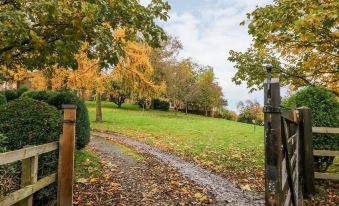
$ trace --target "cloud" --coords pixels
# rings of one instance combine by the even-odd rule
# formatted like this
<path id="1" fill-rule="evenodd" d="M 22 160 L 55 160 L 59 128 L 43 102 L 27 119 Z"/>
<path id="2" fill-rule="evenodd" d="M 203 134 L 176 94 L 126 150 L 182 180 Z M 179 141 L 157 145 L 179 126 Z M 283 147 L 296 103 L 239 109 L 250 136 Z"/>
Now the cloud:
<path id="1" fill-rule="evenodd" d="M 246 85 L 237 86 L 230 80 L 236 72 L 231 63 L 227 59 L 229 51 L 232 50 L 243 51 L 251 45 L 251 38 L 247 32 L 247 28 L 238 24 L 246 18 L 246 13 L 255 9 L 256 5 L 264 5 L 270 2 L 269 0 L 256 1 L 252 0 L 231 0 L 227 1 L 221 0 L 203 0 L 199 1 L 185 0 L 185 4 L 178 0 L 170 0 L 173 9 L 170 13 L 171 19 L 165 23 L 161 23 L 161 26 L 170 34 L 179 38 L 183 44 L 184 48 L 180 56 L 183 58 L 191 57 L 199 63 L 205 65 L 209 65 L 213 67 L 219 82 L 223 89 L 224 95 L 229 101 L 229 108 L 235 110 L 238 101 L 249 99 L 256 99 L 262 103 L 263 96 L 262 92 L 257 92 L 249 94 Z M 191 1 L 190 7 L 187 7 Z"/>

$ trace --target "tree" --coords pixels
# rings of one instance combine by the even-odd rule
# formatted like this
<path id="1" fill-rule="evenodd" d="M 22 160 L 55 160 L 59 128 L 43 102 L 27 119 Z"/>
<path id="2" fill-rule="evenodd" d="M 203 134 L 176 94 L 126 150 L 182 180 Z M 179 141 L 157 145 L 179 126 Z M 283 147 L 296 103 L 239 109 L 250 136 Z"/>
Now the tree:
<path id="1" fill-rule="evenodd" d="M 295 89 L 309 85 L 316 85 L 328 88 L 338 95 L 339 91 L 339 72 L 338 67 L 339 61 L 338 48 L 339 44 L 338 39 L 338 10 L 339 2 L 334 0 L 317 1 L 309 0 L 302 1 L 296 0 L 274 0 L 273 4 L 256 8 L 253 12 L 249 13 L 247 18 L 249 34 L 253 36 L 253 43 L 252 48 L 245 52 L 240 52 L 230 51 L 229 61 L 233 62 L 238 70 L 232 81 L 238 84 L 245 80 L 249 88 L 254 89 L 261 88 L 265 73 L 261 63 L 271 63 L 275 65 L 275 76 L 279 76 L 284 85 L 290 85 Z"/>
<path id="2" fill-rule="evenodd" d="M 213 110 L 211 109 L 221 107 L 227 105 L 227 101 L 223 99 L 223 96 L 222 89 L 215 80 L 215 76 L 212 68 L 208 66 L 208 67 L 204 69 L 199 77 L 198 84 L 198 88 L 199 92 L 198 97 L 198 101 L 201 107 L 204 108 L 205 114 L 206 117 L 208 114 L 208 110 Z"/>
<path id="3" fill-rule="evenodd" d="M 74 56 L 82 46 L 84 42 L 88 42 L 91 49 L 87 50 L 88 57 L 99 60 L 100 68 L 107 68 L 117 63 L 123 51 L 119 42 L 112 38 L 115 30 L 122 26 L 126 28 L 126 38 L 129 40 L 142 39 L 152 46 L 158 46 L 161 39 L 166 38 L 163 30 L 155 23 L 155 19 L 167 20 L 170 7 L 168 3 L 161 0 L 154 0 L 146 7 L 141 5 L 138 0 L 87 1 L 73 0 L 75 1 L 63 1 L 45 0 L 39 1 L 5 0 L 0 2 L 0 66 L 6 66 L 11 69 L 15 69 L 19 64 L 31 70 L 44 68 L 56 65 L 66 68 L 77 68 L 77 62 Z"/>
<path id="4" fill-rule="evenodd" d="M 237 105 L 237 107 L 239 110 L 238 121 L 241 122 L 252 124 L 262 124 L 263 122 L 264 115 L 262 111 L 263 108 L 262 107 L 256 100 L 252 101 L 251 100 L 247 100 L 244 102 L 240 101 Z"/>

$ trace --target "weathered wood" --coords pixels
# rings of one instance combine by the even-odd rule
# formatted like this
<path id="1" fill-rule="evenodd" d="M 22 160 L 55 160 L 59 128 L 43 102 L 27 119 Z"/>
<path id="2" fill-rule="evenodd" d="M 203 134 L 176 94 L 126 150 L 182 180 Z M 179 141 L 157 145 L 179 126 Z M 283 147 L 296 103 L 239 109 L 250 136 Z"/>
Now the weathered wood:
<path id="1" fill-rule="evenodd" d="M 315 133 L 330 134 L 339 134 L 339 128 L 323 127 L 312 127 L 312 132 Z"/>
<path id="2" fill-rule="evenodd" d="M 31 185 L 37 182 L 38 164 L 38 156 L 33 156 L 35 157 L 32 157 L 22 160 L 22 164 L 21 181 L 21 187 L 25 187 L 26 186 Z M 33 204 L 33 195 L 29 195 L 28 197 L 24 199 L 20 202 L 20 206 L 32 206 Z"/>
<path id="3" fill-rule="evenodd" d="M 313 147 L 312 124 L 312 117 L 310 109 L 304 107 L 298 109 L 299 111 L 299 121 L 300 143 L 300 149 L 302 169 L 303 182 L 304 182 L 303 186 L 303 190 L 304 196 L 308 197 L 315 193 L 314 182 L 314 166 Z"/>
<path id="4" fill-rule="evenodd" d="M 316 179 L 320 179 L 333 180 L 339 180 L 339 174 L 333 173 L 323 173 L 315 172 L 314 175 Z"/>
<path id="5" fill-rule="evenodd" d="M 56 150 L 58 147 L 58 142 L 53 142 L 47 144 L 29 147 L 30 148 L 25 148 L 18 150 L 8 152 L 4 153 L 0 153 L 0 165 L 6 164 L 21 160 L 25 159 L 38 155 Z"/>
<path id="6" fill-rule="evenodd" d="M 56 181 L 56 175 L 55 173 L 51 175 L 50 175 L 39 180 L 34 184 L 33 185 L 29 185 L 6 196 L 1 199 L 0 200 L 0 205 L 3 206 L 9 206 L 14 204 L 20 201 L 33 194 L 39 190 L 43 188 Z"/>
<path id="7" fill-rule="evenodd" d="M 291 111 L 283 108 L 282 107 L 281 114 L 282 117 L 290 122 L 292 122 L 296 124 L 297 124 L 298 119 L 297 118 L 297 113 L 295 111 Z"/>
<path id="8" fill-rule="evenodd" d="M 265 191 L 265 206 L 277 205 L 281 205 L 283 199 L 281 182 L 282 180 L 281 163 L 282 159 L 281 144 L 281 122 L 280 105 L 281 101 L 280 94 L 280 87 L 278 79 L 272 79 L 272 81 L 264 84 L 265 94 L 265 105 L 264 109 L 265 113 L 264 117 L 265 123 Z"/>
<path id="9" fill-rule="evenodd" d="M 316 156 L 326 156 L 339 157 L 339 151 L 323 150 L 313 150 L 313 155 Z"/>
<path id="10" fill-rule="evenodd" d="M 72 206 L 73 196 L 73 185 L 74 161 L 75 139 L 75 132 L 76 110 L 76 106 L 72 105 L 63 105 L 64 111 L 64 115 L 63 134 L 60 140 L 59 160 L 58 173 L 58 206 Z"/>

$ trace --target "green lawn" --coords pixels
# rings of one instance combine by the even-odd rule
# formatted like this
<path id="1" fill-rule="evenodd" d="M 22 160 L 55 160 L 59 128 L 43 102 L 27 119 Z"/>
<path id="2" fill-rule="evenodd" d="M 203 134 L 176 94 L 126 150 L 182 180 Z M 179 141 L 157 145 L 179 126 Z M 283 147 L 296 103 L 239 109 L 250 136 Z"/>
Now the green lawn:
<path id="1" fill-rule="evenodd" d="M 142 111 L 137 105 L 124 104 L 122 108 L 118 109 L 113 103 L 103 102 L 103 117 L 104 123 L 95 123 L 95 102 L 86 102 L 88 107 L 91 121 L 91 128 L 110 131 L 131 137 L 155 146 L 161 149 L 170 151 L 193 160 L 217 170 L 229 169 L 230 168 L 238 170 L 251 169 L 263 166 L 263 127 L 257 126 L 255 132 L 253 125 L 246 124 L 222 119 L 208 118 L 196 115 L 186 115 L 180 112 L 146 111 Z"/>

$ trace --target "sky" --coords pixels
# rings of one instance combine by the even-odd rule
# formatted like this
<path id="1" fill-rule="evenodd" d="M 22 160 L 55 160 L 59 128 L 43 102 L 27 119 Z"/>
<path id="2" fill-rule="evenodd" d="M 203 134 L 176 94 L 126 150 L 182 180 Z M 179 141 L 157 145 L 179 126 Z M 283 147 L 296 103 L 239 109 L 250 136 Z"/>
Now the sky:
<path id="1" fill-rule="evenodd" d="M 227 60 L 228 56 L 230 50 L 241 51 L 245 51 L 251 44 L 251 38 L 248 34 L 246 26 L 239 26 L 240 22 L 246 19 L 246 13 L 253 11 L 257 6 L 263 6 L 272 2 L 272 0 L 168 0 L 173 9 L 170 12 L 170 19 L 166 22 L 159 22 L 159 24 L 169 35 L 178 37 L 183 45 L 183 49 L 178 57 L 182 58 L 186 58 L 190 57 L 200 64 L 205 65 L 209 65 L 213 67 L 218 81 L 223 90 L 224 96 L 228 101 L 229 105 L 228 108 L 232 110 L 237 110 L 236 106 L 239 101 L 243 101 L 247 99 L 253 100 L 255 99 L 263 104 L 263 92 L 261 91 L 250 93 L 245 83 L 241 85 L 236 85 L 231 80 L 236 71 L 232 63 Z M 150 0 L 141 0 L 141 3 L 147 4 Z"/>

